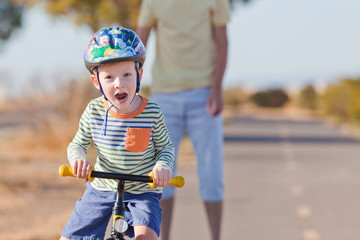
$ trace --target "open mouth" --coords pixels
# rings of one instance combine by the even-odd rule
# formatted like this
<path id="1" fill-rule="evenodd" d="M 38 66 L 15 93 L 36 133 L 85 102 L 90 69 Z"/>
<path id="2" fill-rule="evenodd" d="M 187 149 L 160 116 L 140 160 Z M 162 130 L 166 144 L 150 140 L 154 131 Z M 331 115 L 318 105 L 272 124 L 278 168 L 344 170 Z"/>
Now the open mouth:
<path id="1" fill-rule="evenodd" d="M 127 98 L 128 94 L 126 93 L 119 93 L 115 95 L 116 99 L 121 102 L 125 102 Z"/>

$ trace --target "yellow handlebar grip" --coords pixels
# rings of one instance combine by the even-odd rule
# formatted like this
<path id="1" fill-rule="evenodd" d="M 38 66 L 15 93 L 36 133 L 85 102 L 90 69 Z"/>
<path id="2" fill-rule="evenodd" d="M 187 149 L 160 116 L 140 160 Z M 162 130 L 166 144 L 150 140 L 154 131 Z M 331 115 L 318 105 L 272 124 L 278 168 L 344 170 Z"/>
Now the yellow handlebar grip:
<path id="1" fill-rule="evenodd" d="M 63 177 L 69 176 L 74 177 L 76 177 L 73 173 L 72 169 L 73 168 L 65 165 L 61 165 L 59 168 L 59 175 Z"/>
<path id="2" fill-rule="evenodd" d="M 76 177 L 73 173 L 72 167 L 64 165 L 61 165 L 59 168 L 59 175 L 63 177 L 69 176 L 74 177 Z M 94 180 L 94 177 L 91 177 L 91 174 L 94 169 L 93 167 L 92 169 L 89 173 L 88 177 L 88 181 L 91 182 Z"/>
<path id="3" fill-rule="evenodd" d="M 180 188 L 184 186 L 185 182 L 184 178 L 181 176 L 175 176 L 177 177 L 172 177 L 172 179 L 169 185 L 170 186 L 174 186 Z M 154 181 L 152 182 L 147 184 L 150 186 L 150 188 L 154 189 L 155 187 L 155 183 Z M 153 178 L 153 172 L 149 172 L 151 173 L 149 175 L 152 180 Z"/>
<path id="4" fill-rule="evenodd" d="M 177 177 L 172 177 L 171 184 L 170 182 L 169 186 L 174 186 L 180 188 L 184 186 L 185 182 L 184 178 L 181 176 L 175 176 Z"/>

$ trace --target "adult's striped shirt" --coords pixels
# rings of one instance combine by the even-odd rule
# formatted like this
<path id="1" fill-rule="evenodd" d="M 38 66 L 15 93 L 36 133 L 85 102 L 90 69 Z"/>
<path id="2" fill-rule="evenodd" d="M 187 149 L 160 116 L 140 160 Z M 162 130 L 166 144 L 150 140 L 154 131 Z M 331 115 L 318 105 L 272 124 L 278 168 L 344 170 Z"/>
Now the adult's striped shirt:
<path id="1" fill-rule="evenodd" d="M 170 139 L 168 131 L 165 125 L 163 115 L 159 105 L 141 96 L 142 103 L 139 109 L 132 113 L 128 114 L 118 114 L 110 109 L 107 121 L 106 135 L 101 134 L 103 124 L 108 103 L 103 96 L 92 100 L 89 103 L 81 117 L 79 124 L 79 128 L 74 138 L 68 147 L 68 158 L 72 167 L 75 160 L 85 160 L 92 140 L 97 153 L 97 159 L 94 167 L 96 171 L 101 171 L 125 174 L 147 175 L 156 167 L 166 168 L 171 170 L 175 156 L 175 152 L 174 147 Z M 125 182 L 125 191 L 131 193 L 156 192 L 161 192 L 161 189 L 151 189 L 146 183 L 130 182 Z M 96 189 L 104 191 L 116 191 L 117 181 L 114 180 L 96 178 L 91 184 Z"/>

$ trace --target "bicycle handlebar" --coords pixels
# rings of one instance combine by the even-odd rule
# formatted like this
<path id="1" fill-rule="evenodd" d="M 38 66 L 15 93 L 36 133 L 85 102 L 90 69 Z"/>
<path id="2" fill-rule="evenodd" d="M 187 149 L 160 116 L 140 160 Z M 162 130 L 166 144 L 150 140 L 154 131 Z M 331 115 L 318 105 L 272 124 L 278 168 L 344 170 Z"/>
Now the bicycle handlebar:
<path id="1" fill-rule="evenodd" d="M 151 188 L 155 188 L 155 183 L 153 179 L 153 175 L 152 171 L 148 176 L 137 175 L 123 174 L 104 172 L 95 171 L 94 168 L 90 171 L 88 178 L 88 181 L 91 182 L 96 178 L 103 178 L 110 179 L 123 180 L 134 181 L 143 182 L 147 182 L 148 184 Z M 73 173 L 72 167 L 64 165 L 63 165 L 59 167 L 59 172 L 60 176 L 65 177 L 67 176 L 76 177 Z M 169 186 L 174 186 L 180 188 L 184 186 L 185 182 L 184 178 L 181 176 L 175 176 L 177 177 L 172 177 L 171 184 L 170 182 Z"/>

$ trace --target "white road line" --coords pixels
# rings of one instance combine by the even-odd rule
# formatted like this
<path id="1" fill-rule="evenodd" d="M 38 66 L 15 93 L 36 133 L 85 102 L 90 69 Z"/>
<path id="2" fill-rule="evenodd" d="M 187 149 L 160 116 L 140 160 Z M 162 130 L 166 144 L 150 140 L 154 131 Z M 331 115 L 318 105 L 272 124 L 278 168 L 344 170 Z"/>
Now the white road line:
<path id="1" fill-rule="evenodd" d="M 291 190 L 291 194 L 294 196 L 298 196 L 296 197 L 303 195 L 304 191 L 304 187 L 300 185 L 294 185 L 293 187 L 292 185 L 290 192 Z"/>
<path id="2" fill-rule="evenodd" d="M 304 240 L 320 240 L 321 238 L 321 237 L 317 230 L 313 229 L 305 229 L 305 231 L 304 229 L 302 233 L 303 239 Z"/>
<path id="3" fill-rule="evenodd" d="M 286 140 L 287 137 L 289 137 L 289 129 L 288 125 L 284 123 L 279 126 L 279 135 L 284 139 L 281 144 L 283 153 L 284 159 L 286 162 L 286 169 L 291 172 L 297 170 L 297 164 L 295 161 L 293 145 L 289 140 Z"/>
<path id="4" fill-rule="evenodd" d="M 312 213 L 312 210 L 310 206 L 306 205 L 300 205 L 296 207 L 296 215 L 300 218 L 307 218 L 311 217 Z"/>
<path id="5" fill-rule="evenodd" d="M 298 164 L 295 160 L 294 150 L 293 145 L 290 141 L 286 139 L 290 135 L 289 127 L 286 123 L 279 126 L 279 130 L 280 136 L 284 138 L 284 140 L 281 145 L 285 162 L 285 167 L 288 172 L 296 172 L 298 169 Z M 310 206 L 305 204 L 296 206 L 296 213 L 297 217 L 302 218 L 310 218 L 312 215 L 312 210 Z M 302 233 L 303 240 L 320 240 L 320 235 L 316 229 L 305 229 Z M 291 187 L 290 191 L 293 196 L 299 196 L 303 195 L 304 191 L 304 187 L 298 184 Z"/>

